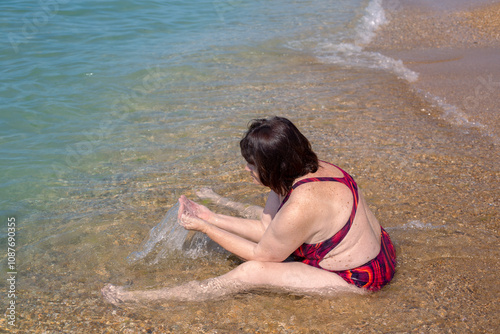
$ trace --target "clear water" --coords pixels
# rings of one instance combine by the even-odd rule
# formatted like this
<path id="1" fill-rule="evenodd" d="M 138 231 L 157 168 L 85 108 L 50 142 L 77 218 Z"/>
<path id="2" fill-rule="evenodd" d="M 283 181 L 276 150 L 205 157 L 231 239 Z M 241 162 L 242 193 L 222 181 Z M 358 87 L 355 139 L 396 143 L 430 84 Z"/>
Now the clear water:
<path id="1" fill-rule="evenodd" d="M 1 29 L 10 42 L 3 44 L 0 56 L 2 66 L 1 105 L 1 206 L 5 211 L 28 214 L 36 210 L 44 211 L 45 206 L 64 195 L 60 192 L 69 187 L 85 190 L 84 184 L 102 176 L 95 172 L 97 166 L 104 164 L 114 165 L 137 156 L 149 157 L 153 150 L 172 150 L 172 160 L 179 154 L 173 141 L 182 141 L 187 127 L 192 131 L 200 131 L 200 125 L 214 120 L 225 121 L 235 107 L 239 113 L 243 108 L 243 97 L 231 94 L 230 88 L 257 85 L 268 69 L 283 66 L 304 54 L 314 56 L 314 48 L 321 39 L 332 38 L 341 40 L 350 36 L 349 26 L 362 12 L 362 1 L 320 2 L 244 1 L 146 1 L 53 1 L 35 3 L 25 1 L 5 1 L 0 4 Z M 159 141 L 150 139 L 158 132 L 172 134 L 172 140 Z M 238 118 L 235 122 L 241 129 L 247 120 Z"/>
<path id="2" fill-rule="evenodd" d="M 29 2 L 4 2 L 0 5 L 2 28 L 9 41 L 1 50 L 0 58 L 2 63 L 1 145 L 0 203 L 3 213 L 22 215 L 35 224 L 38 219 L 31 216 L 38 214 L 50 219 L 61 203 L 71 201 L 71 194 L 110 190 L 110 179 L 136 177 L 152 169 L 172 170 L 172 163 L 183 164 L 208 149 L 202 145 L 191 145 L 193 138 L 216 139 L 233 144 L 250 118 L 282 112 L 291 97 L 267 97 L 267 88 L 299 80 L 306 86 L 318 81 L 318 77 L 300 75 L 297 67 L 316 62 L 337 64 L 345 69 L 356 68 L 395 69 L 383 56 L 363 52 L 358 42 L 369 39 L 374 29 L 385 20 L 379 1 L 373 1 L 367 9 L 367 2 L 350 0 L 332 2 L 236 1 L 145 2 L 129 1 L 53 1 L 34 5 Z M 79 212 L 81 204 L 66 203 Z"/>

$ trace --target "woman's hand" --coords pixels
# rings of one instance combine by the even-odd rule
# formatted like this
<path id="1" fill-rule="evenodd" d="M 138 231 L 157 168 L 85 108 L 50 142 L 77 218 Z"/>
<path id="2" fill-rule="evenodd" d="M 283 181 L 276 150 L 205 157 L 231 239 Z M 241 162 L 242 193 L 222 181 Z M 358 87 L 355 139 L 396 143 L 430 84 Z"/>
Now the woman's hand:
<path id="1" fill-rule="evenodd" d="M 183 213 L 178 220 L 180 225 L 184 227 L 185 229 L 190 230 L 199 231 L 205 233 L 205 230 L 209 223 L 197 217 L 191 216 L 191 215 L 187 213 Z"/>
<path id="2" fill-rule="evenodd" d="M 182 214 L 188 214 L 195 217 L 205 220 L 209 222 L 215 218 L 215 214 L 210 210 L 206 207 L 193 201 L 182 195 L 179 199 L 179 203 L 180 205 L 178 215 L 179 220 Z"/>
<path id="3" fill-rule="evenodd" d="M 178 213 L 178 220 L 181 225 L 187 229 L 192 230 L 197 230 L 201 231 L 202 225 L 208 223 L 215 218 L 215 214 L 210 210 L 206 207 L 188 199 L 188 198 L 183 195 L 179 198 L 179 203 L 180 205 Z"/>

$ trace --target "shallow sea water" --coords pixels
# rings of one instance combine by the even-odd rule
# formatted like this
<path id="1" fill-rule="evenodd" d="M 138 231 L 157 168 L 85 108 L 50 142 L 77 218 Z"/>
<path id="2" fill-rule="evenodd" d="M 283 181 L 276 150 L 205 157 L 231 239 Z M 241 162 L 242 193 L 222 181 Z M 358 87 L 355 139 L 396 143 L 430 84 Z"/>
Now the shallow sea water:
<path id="1" fill-rule="evenodd" d="M 200 280 L 223 274 L 239 263 L 237 259 L 216 251 L 193 258 L 181 252 L 172 252 L 155 264 L 151 264 L 154 254 L 132 265 L 125 260 L 130 253 L 139 249 L 141 243 L 182 193 L 194 198 L 193 189 L 207 186 L 235 200 L 262 206 L 265 199 L 265 190 L 251 185 L 236 152 L 237 142 L 236 130 L 228 139 L 208 140 L 202 136 L 190 145 L 210 147 L 211 155 L 195 154 L 190 158 L 196 166 L 178 169 L 183 173 L 167 174 L 158 167 L 146 171 L 145 175 L 129 179 L 109 178 L 109 190 L 74 196 L 79 202 L 98 197 L 109 212 L 92 214 L 96 207 L 76 218 L 69 208 L 61 211 L 61 219 L 46 224 L 51 228 L 36 231 L 38 238 L 25 233 L 25 239 L 39 240 L 27 246 L 19 260 L 26 275 L 21 278 L 19 296 L 23 310 L 19 323 L 35 332 L 44 329 L 57 329 L 64 332 L 85 332 L 90 329 L 105 332 L 240 333 L 409 332 L 493 332 L 499 322 L 495 315 L 499 303 L 491 296 L 498 292 L 495 276 L 498 266 L 498 239 L 495 208 L 497 199 L 484 188 L 496 182 L 494 161 L 488 160 L 489 143 L 478 134 L 457 134 L 457 130 L 427 114 L 437 112 L 420 100 L 400 80 L 384 77 L 378 82 L 370 82 L 361 88 L 366 95 L 362 103 L 353 103 L 350 98 L 322 96 L 324 81 L 303 89 L 318 97 L 314 102 L 304 101 L 315 113 L 307 115 L 287 113 L 311 139 L 318 154 L 325 159 L 337 163 L 353 174 L 378 218 L 390 233 L 398 251 L 398 270 L 393 282 L 379 293 L 366 296 L 340 296 L 336 298 L 307 297 L 265 292 L 250 293 L 213 302 L 142 305 L 117 309 L 103 302 L 98 291 L 107 282 L 128 285 L 135 289 L 149 289 L 180 284 L 194 279 Z M 206 124 L 206 131 L 215 135 L 221 133 L 215 124 Z M 321 73 L 328 78 L 328 66 L 319 65 Z M 337 107 L 325 107 L 332 99 Z M 343 108 L 343 104 L 350 104 L 348 113 Z"/>
<path id="2" fill-rule="evenodd" d="M 185 81 L 185 70 L 170 85 L 147 85 L 149 78 L 164 78 L 162 70 L 132 72 L 128 78 L 134 85 L 116 88 L 114 102 L 127 106 L 125 111 L 113 115 L 117 120 L 74 142 L 75 154 L 64 153 L 55 178 L 45 183 L 42 192 L 23 201 L 21 207 L 31 209 L 17 215 L 20 226 L 18 256 L 18 299 L 17 327 L 8 326 L 4 317 L 0 326 L 11 332 L 114 333 L 361 333 L 444 333 L 494 332 L 498 326 L 498 226 L 498 169 L 491 151 L 496 145 L 473 128 L 457 128 L 441 118 L 442 112 L 412 90 L 411 85 L 392 71 L 320 60 L 315 54 L 284 46 L 278 38 L 260 44 L 213 54 L 214 71 L 195 69 Z M 299 296 L 269 292 L 252 292 L 216 301 L 193 303 L 172 302 L 116 308 L 103 302 L 99 291 L 105 283 L 127 285 L 134 289 L 153 289 L 218 276 L 236 267 L 240 261 L 224 252 L 213 250 L 193 256 L 182 251 L 173 251 L 154 261 L 160 249 L 132 264 L 126 258 L 136 250 L 182 194 L 195 199 L 195 190 L 205 186 L 234 200 L 256 205 L 264 205 L 266 190 L 251 183 L 238 152 L 238 142 L 250 118 L 278 114 L 291 118 L 311 141 L 320 158 L 335 163 L 353 175 L 378 219 L 390 234 L 399 255 L 395 280 L 380 292 L 364 296 L 341 295 L 337 297 Z M 228 2 L 226 12 L 238 4 Z M 364 14 L 357 10 L 352 22 Z M 219 212 L 232 212 L 210 205 Z M 348 29 L 357 27 L 348 20 Z"/>

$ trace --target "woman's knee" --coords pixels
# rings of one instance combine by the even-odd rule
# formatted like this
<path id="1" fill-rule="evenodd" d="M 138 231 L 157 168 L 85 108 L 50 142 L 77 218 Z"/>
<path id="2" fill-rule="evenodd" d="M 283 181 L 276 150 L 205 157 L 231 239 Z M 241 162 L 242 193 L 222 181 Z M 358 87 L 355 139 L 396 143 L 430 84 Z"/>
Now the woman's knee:
<path id="1" fill-rule="evenodd" d="M 235 278 L 241 281 L 251 283 L 257 283 L 259 278 L 261 278 L 266 269 L 266 262 L 256 261 L 247 261 L 238 266 L 234 271 L 236 277 Z"/>

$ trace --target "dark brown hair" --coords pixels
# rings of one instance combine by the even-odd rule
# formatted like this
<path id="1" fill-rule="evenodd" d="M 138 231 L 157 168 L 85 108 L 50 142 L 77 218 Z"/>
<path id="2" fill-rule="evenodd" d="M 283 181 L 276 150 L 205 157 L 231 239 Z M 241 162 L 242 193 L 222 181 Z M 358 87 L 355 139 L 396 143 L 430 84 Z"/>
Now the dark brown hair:
<path id="1" fill-rule="evenodd" d="M 310 173 L 316 172 L 318 168 L 318 159 L 316 155 L 312 150 L 311 145 L 307 138 L 302 134 L 292 122 L 285 118 L 276 116 L 266 119 L 255 119 L 250 124 L 248 130 L 243 138 L 240 142 L 241 154 L 248 163 L 255 166 L 259 177 L 262 184 L 269 187 L 277 193 L 284 196 L 288 193 L 292 186 L 295 179 Z"/>

